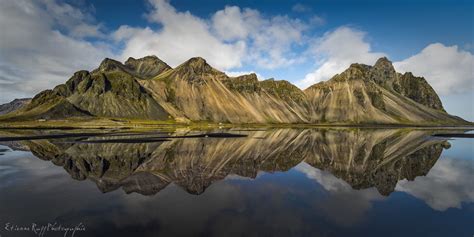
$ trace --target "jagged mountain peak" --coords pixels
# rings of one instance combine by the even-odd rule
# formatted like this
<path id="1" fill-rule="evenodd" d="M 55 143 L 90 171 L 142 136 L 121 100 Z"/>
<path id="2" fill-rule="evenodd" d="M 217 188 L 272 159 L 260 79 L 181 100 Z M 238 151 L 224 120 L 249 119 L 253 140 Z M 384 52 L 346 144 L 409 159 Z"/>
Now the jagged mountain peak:
<path id="1" fill-rule="evenodd" d="M 105 58 L 100 64 L 98 68 L 95 70 L 93 71 L 99 71 L 103 72 L 114 71 L 120 69 L 122 69 L 123 65 L 122 63 L 116 60 L 109 58 Z"/>
<path id="2" fill-rule="evenodd" d="M 0 106 L 0 115 L 9 113 L 18 109 L 30 103 L 32 98 L 18 98 L 8 103 L 2 104 Z"/>
<path id="3" fill-rule="evenodd" d="M 170 66 L 156 56 L 154 55 L 150 55 L 142 58 L 136 59 L 132 57 L 128 58 L 126 62 L 124 63 L 125 67 L 139 77 L 146 79 L 154 77 L 164 72 L 172 69 Z"/>
<path id="4" fill-rule="evenodd" d="M 148 55 L 137 59 L 133 57 L 129 57 L 126 62 L 129 61 L 136 61 L 151 60 L 158 60 L 162 61 L 155 55 Z"/>
<path id="5" fill-rule="evenodd" d="M 394 67 L 393 66 L 392 62 L 385 57 L 381 57 L 383 58 L 379 58 L 371 69 L 370 74 L 370 79 L 378 83 L 379 84 L 385 84 L 389 86 L 390 87 L 392 87 L 392 83 L 397 79 L 397 74 Z"/>
<path id="6" fill-rule="evenodd" d="M 103 60 L 98 68 L 92 71 L 92 73 L 105 73 L 117 71 L 121 71 L 142 79 L 147 79 L 152 78 L 160 74 L 165 71 L 172 69 L 171 67 L 157 57 L 155 56 L 145 56 L 145 57 L 137 59 L 130 57 L 126 60 L 124 64 L 114 59 L 106 58 Z"/>
<path id="7" fill-rule="evenodd" d="M 172 68 L 169 66 L 163 61 L 156 56 L 154 55 L 149 55 L 144 57 L 136 59 L 137 58 L 130 57 L 125 61 L 124 65 L 129 66 L 134 66 L 138 63 L 145 63 L 149 65 L 165 65 L 169 68 Z"/>
<path id="8" fill-rule="evenodd" d="M 388 87 L 392 87 L 392 83 L 397 79 L 398 75 L 393 66 L 391 61 L 387 57 L 379 58 L 373 66 L 368 65 L 359 63 L 352 63 L 347 69 L 331 78 L 328 82 L 334 81 L 361 80 L 371 81 L 375 82 L 380 85 L 388 85 Z"/>
<path id="9" fill-rule="evenodd" d="M 206 60 L 200 57 L 193 57 L 177 67 L 176 70 L 191 70 L 195 73 L 211 73 L 216 71 L 218 71 L 208 64 Z"/>
<path id="10" fill-rule="evenodd" d="M 365 79 L 368 71 L 371 67 L 365 64 L 353 63 L 346 70 L 339 74 L 337 74 L 332 78 L 327 82 L 332 82 L 352 80 Z"/>
<path id="11" fill-rule="evenodd" d="M 214 68 L 206 62 L 206 60 L 200 57 L 193 57 L 188 60 L 177 67 L 173 69 L 172 77 L 174 77 L 186 80 L 190 82 L 196 82 L 200 83 L 204 79 L 209 76 L 220 79 L 227 79 L 228 77 L 222 72 Z"/>
<path id="12" fill-rule="evenodd" d="M 249 73 L 251 74 L 246 74 L 235 77 L 233 77 L 233 79 L 242 80 L 257 82 L 258 82 L 258 78 L 256 74 L 254 73 Z"/>
<path id="13" fill-rule="evenodd" d="M 188 58 L 187 62 L 192 63 L 203 64 L 207 64 L 207 62 L 204 58 L 200 57 L 193 57 L 189 59 Z"/>
<path id="14" fill-rule="evenodd" d="M 392 65 L 392 63 L 388 58 L 384 56 L 384 57 L 379 58 L 374 65 L 374 67 L 379 67 L 390 66 L 394 67 Z"/>

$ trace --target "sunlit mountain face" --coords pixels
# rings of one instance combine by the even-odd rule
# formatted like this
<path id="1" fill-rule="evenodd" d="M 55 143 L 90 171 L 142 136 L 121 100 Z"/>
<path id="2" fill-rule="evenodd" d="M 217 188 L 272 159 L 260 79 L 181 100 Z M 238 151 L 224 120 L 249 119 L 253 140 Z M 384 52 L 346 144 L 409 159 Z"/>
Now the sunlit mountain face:
<path id="1" fill-rule="evenodd" d="M 397 228 L 394 235 L 416 236 L 412 229 L 415 225 L 424 233 L 442 236 L 454 230 L 460 234 L 471 231 L 469 223 L 474 201 L 472 179 L 474 168 L 471 150 L 472 142 L 466 138 L 453 140 L 432 135 L 447 131 L 434 130 L 338 128 L 316 129 L 264 129 L 235 128 L 198 131 L 187 129 L 174 129 L 141 132 L 105 131 L 3 131 L 0 167 L 3 169 L 0 202 L 12 204 L 1 206 L 1 221 L 28 224 L 33 217 L 41 222 L 52 220 L 71 225 L 82 222 L 87 228 L 86 236 L 98 236 L 102 234 L 124 235 L 133 229 L 144 235 L 151 233 L 166 235 L 193 235 L 198 234 L 219 236 L 224 233 L 237 236 L 244 235 L 290 235 L 299 236 L 319 232 L 331 235 L 379 236 L 387 228 Z M 435 222 L 446 223 L 435 228 L 428 216 L 437 216 Z M 18 208 L 27 208 L 32 211 L 17 213 Z M 56 211 L 47 211 L 53 204 L 58 207 Z M 105 224 L 111 228 L 102 229 Z"/>

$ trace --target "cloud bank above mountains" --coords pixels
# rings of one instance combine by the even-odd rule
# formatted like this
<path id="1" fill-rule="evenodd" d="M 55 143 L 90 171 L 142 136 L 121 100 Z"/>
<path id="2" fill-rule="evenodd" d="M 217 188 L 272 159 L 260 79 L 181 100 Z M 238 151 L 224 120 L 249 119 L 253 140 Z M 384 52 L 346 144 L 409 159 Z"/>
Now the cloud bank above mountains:
<path id="1" fill-rule="evenodd" d="M 310 26 L 301 20 L 279 15 L 268 17 L 263 16 L 259 11 L 252 9 L 242 9 L 237 6 L 228 6 L 214 13 L 210 19 L 202 19 L 189 12 L 178 12 L 168 1 L 156 0 L 151 0 L 152 9 L 147 15 L 150 24 L 158 24 L 162 26 L 159 30 L 153 30 L 149 27 L 144 28 L 127 26 L 121 26 L 113 35 L 115 40 L 124 43 L 125 47 L 121 53 L 121 58 L 126 58 L 130 56 L 140 57 L 144 55 L 155 54 L 174 67 L 192 57 L 197 56 L 203 57 L 218 69 L 225 70 L 241 67 L 245 64 L 252 63 L 264 68 L 274 68 L 289 65 L 297 62 L 299 57 L 292 54 L 292 47 L 304 41 L 304 30 Z"/>
<path id="2" fill-rule="evenodd" d="M 292 10 L 312 14 L 310 19 L 293 18 L 287 15 L 267 15 L 258 10 L 236 6 L 226 6 L 205 18 L 199 17 L 188 11 L 183 12 L 176 9 L 168 0 L 150 0 L 151 7 L 148 12 L 144 12 L 149 25 L 142 27 L 123 25 L 115 29 L 105 30 L 102 24 L 95 19 L 94 12 L 87 9 L 80 9 L 58 0 L 20 0 L 18 1 L 2 1 L 0 9 L 0 28 L 3 33 L 0 42 L 1 55 L 0 60 L 0 102 L 6 102 L 14 98 L 29 96 L 63 82 L 75 71 L 83 69 L 90 70 L 97 66 L 105 56 L 123 60 L 129 57 L 140 57 L 153 54 L 161 58 L 172 66 L 176 66 L 191 57 L 198 56 L 206 58 L 211 65 L 226 72 L 251 71 L 267 70 L 282 69 L 301 64 L 315 65 L 312 71 L 302 78 L 293 82 L 303 89 L 312 84 L 326 80 L 355 62 L 372 64 L 381 56 L 390 56 L 383 52 L 374 51 L 368 38 L 368 33 L 351 26 L 342 26 L 318 35 L 313 29 L 325 24 L 326 20 L 320 16 L 312 13 L 312 9 L 296 5 Z M 411 71 L 416 75 L 425 76 L 435 90 L 443 95 L 473 91 L 473 77 L 474 56 L 455 45 L 448 45 L 434 42 L 410 57 L 393 64 L 400 72 Z"/>
<path id="3" fill-rule="evenodd" d="M 30 96 L 38 92 L 63 82 L 75 71 L 82 69 L 90 69 L 106 56 L 113 56 L 109 45 L 101 43 L 92 43 L 83 38 L 92 36 L 97 37 L 103 34 L 100 29 L 100 24 L 95 23 L 92 16 L 63 3 L 59 3 L 51 0 L 42 2 L 29 0 L 21 0 L 17 1 L 2 1 L 0 9 L 0 29 L 2 33 L 0 41 L 0 87 L 1 101 L 5 102 L 14 98 Z"/>

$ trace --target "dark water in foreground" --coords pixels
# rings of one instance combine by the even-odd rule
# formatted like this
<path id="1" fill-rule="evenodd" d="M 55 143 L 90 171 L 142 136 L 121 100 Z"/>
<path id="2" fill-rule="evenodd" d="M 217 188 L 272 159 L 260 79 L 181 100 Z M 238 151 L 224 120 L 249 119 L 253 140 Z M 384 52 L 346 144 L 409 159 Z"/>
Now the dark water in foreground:
<path id="1" fill-rule="evenodd" d="M 234 129 L 225 133 L 245 135 L 229 137 L 225 134 L 207 134 L 183 130 L 170 132 L 155 132 L 144 135 L 130 133 L 126 134 L 60 136 L 56 138 L 0 142 L 0 236 L 131 236 L 462 236 L 473 237 L 474 230 L 474 139 L 433 137 L 433 131 L 345 129 L 286 129 L 259 131 Z M 0 131 L 0 137 L 32 135 L 24 131 Z M 60 131 L 31 131 L 36 134 L 65 133 Z M 75 233 L 65 228 L 78 228 Z"/>

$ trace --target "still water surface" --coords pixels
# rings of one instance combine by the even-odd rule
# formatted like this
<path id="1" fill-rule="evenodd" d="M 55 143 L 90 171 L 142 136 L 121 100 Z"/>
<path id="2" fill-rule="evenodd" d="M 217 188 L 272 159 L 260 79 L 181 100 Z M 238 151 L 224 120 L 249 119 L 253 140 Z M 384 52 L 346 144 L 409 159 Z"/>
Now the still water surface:
<path id="1" fill-rule="evenodd" d="M 43 136 L 65 131 L 1 131 L 0 154 L 0 231 L 1 237 L 16 236 L 40 236 L 32 226 L 40 227 L 50 225 L 79 228 L 75 233 L 58 228 L 42 231 L 43 236 L 178 236 L 470 236 L 474 235 L 474 140 L 467 138 L 442 138 L 431 136 L 437 131 L 397 129 L 353 129 L 269 129 L 265 130 L 237 129 L 205 132 L 184 130 L 139 133 L 77 134 L 81 131 L 68 131 L 76 136 Z M 30 136 L 32 140 L 10 139 L 4 137 Z"/>

